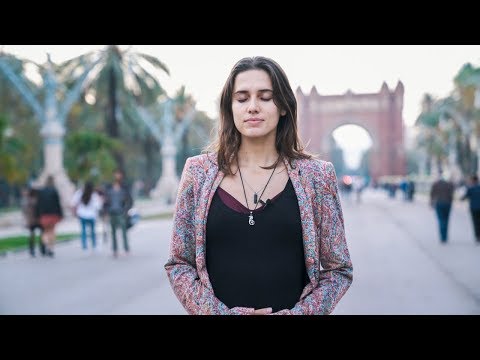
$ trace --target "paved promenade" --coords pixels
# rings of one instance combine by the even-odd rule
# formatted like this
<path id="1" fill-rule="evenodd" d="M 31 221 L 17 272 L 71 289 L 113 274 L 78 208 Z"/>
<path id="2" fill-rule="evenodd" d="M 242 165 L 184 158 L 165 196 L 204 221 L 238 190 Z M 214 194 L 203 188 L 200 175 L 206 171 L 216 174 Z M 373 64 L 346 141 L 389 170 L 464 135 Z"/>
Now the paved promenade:
<path id="1" fill-rule="evenodd" d="M 480 314 L 480 277 L 479 272 L 480 246 L 475 245 L 466 203 L 457 204 L 452 211 L 449 244 L 440 245 L 434 212 L 427 205 L 425 199 L 419 198 L 413 203 L 406 203 L 399 199 L 388 199 L 384 192 L 365 192 L 361 204 L 347 198 L 342 200 L 345 217 L 347 239 L 354 267 L 354 283 L 333 314 Z M 0 259 L 0 314 L 186 314 L 170 289 L 163 266 L 167 258 L 172 222 L 167 220 L 143 220 L 130 231 L 132 254 L 113 259 L 108 242 L 96 253 L 82 252 L 79 239 L 57 245 L 55 258 L 30 258 L 27 252 L 12 253 Z M 74 218 L 60 224 L 59 232 L 78 232 L 78 224 Z M 164 211 L 149 201 L 139 205 L 144 215 Z M 0 226 L 0 237 L 23 232 L 19 226 Z"/>

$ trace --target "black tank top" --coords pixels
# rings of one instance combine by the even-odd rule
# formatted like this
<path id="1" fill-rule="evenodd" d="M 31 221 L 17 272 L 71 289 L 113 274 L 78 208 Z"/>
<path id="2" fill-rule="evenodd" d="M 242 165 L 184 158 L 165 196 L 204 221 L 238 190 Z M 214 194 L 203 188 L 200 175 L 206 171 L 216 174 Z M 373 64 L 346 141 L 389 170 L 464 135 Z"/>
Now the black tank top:
<path id="1" fill-rule="evenodd" d="M 230 308 L 238 306 L 244 307 L 261 308 L 272 307 L 273 312 L 285 309 L 291 309 L 299 300 L 303 289 L 308 282 L 305 264 L 300 213 L 297 198 L 292 184 L 289 179 L 285 189 L 266 206 L 254 212 L 255 225 L 249 226 L 247 209 L 242 205 L 246 211 L 242 213 L 234 210 L 226 205 L 219 195 L 219 191 L 225 191 L 219 188 L 213 198 L 207 219 L 206 250 L 206 263 L 209 276 L 216 297 Z M 235 201 L 240 204 L 237 200 L 230 196 Z"/>

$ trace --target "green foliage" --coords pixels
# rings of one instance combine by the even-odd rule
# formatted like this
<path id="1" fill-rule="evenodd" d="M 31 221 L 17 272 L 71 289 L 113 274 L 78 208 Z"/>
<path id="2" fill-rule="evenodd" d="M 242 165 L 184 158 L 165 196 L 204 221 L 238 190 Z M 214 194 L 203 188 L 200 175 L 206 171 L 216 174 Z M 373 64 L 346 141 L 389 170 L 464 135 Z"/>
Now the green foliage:
<path id="1" fill-rule="evenodd" d="M 431 112 L 427 113 L 423 113 L 418 117 L 417 121 L 417 125 L 420 125 L 429 127 L 434 128 L 438 126 L 439 122 L 439 113 L 437 112 Z"/>
<path id="2" fill-rule="evenodd" d="M 6 77 L 2 71 L 0 71 L 0 107 L 3 118 L 12 135 L 8 137 L 7 149 L 3 148 L 2 163 L 4 168 L 0 170 L 0 176 L 6 178 L 5 174 L 8 170 L 9 175 L 7 180 L 10 184 L 26 182 L 27 179 L 38 173 L 41 167 L 42 151 L 42 143 L 39 131 L 39 120 L 34 116 L 30 107 L 25 101 L 18 91 Z M 26 85 L 32 92 L 36 96 L 41 97 L 41 92 L 39 88 L 25 76 L 22 75 L 25 65 L 32 62 L 23 60 L 12 55 L 3 53 L 0 56 L 2 60 L 7 62 L 13 72 L 23 77 Z M 14 157 L 14 161 L 5 156 L 5 152 Z"/>
<path id="3" fill-rule="evenodd" d="M 461 87 L 470 87 L 468 86 L 479 87 L 480 85 L 480 67 L 476 68 L 470 63 L 465 63 L 455 77 L 454 80 L 455 85 Z"/>
<path id="4" fill-rule="evenodd" d="M 110 138 L 103 134 L 86 130 L 81 130 L 69 134 L 66 139 L 66 150 L 65 162 L 68 173 L 72 180 L 77 181 L 84 181 L 91 179 L 97 182 L 109 180 L 112 172 L 117 167 L 113 156 L 113 152 L 123 149 L 119 141 Z"/>
<path id="5" fill-rule="evenodd" d="M 8 124 L 6 117 L 0 114 L 0 175 L 10 183 L 21 183 L 26 181 L 28 174 L 27 169 L 21 166 L 18 166 L 16 158 L 25 150 L 25 145 L 19 137 L 7 136 L 6 132 Z"/>

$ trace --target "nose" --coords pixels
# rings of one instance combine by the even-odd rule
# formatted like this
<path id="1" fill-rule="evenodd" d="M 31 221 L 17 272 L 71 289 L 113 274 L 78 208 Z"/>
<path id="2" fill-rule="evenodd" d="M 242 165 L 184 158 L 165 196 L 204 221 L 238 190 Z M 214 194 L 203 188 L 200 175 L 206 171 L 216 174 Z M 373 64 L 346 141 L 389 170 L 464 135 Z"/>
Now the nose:
<path id="1" fill-rule="evenodd" d="M 248 107 L 248 111 L 250 114 L 253 113 L 258 113 L 259 109 L 258 108 L 258 103 L 256 98 L 252 97 L 249 102 Z"/>

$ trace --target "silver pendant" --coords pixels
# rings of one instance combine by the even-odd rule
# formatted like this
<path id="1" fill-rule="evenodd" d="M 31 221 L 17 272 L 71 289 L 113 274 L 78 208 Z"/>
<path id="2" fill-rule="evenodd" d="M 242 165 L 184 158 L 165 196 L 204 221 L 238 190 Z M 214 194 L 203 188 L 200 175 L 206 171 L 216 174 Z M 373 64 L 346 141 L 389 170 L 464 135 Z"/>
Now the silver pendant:
<path id="1" fill-rule="evenodd" d="M 249 225 L 253 226 L 254 224 L 255 226 L 255 222 L 253 218 L 253 214 L 251 213 L 250 212 L 249 219 Z"/>

